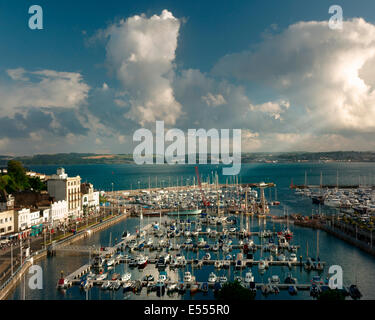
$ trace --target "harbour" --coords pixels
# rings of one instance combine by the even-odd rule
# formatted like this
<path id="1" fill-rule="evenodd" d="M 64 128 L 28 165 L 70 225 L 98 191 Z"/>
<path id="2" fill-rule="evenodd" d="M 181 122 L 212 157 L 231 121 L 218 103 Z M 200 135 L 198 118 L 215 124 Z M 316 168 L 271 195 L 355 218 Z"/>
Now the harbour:
<path id="1" fill-rule="evenodd" d="M 180 249 L 187 259 L 185 267 L 197 277 L 198 286 L 207 281 L 209 274 L 213 272 L 220 276 L 226 275 L 227 278 L 233 280 L 237 277 L 245 278 L 246 274 L 250 269 L 255 278 L 255 282 L 257 290 L 256 299 L 265 299 L 261 289 L 262 284 L 267 284 L 272 275 L 278 274 L 282 283 L 289 272 L 298 279 L 298 284 L 311 286 L 311 280 L 318 271 L 306 271 L 303 265 L 299 265 L 299 256 L 303 255 L 303 263 L 306 263 L 307 251 L 309 256 L 316 258 L 316 230 L 303 229 L 290 223 L 290 228 L 293 232 L 293 245 L 298 246 L 297 257 L 298 261 L 289 268 L 286 262 L 275 261 L 262 276 L 257 270 L 262 250 L 264 255 L 266 251 L 262 249 L 259 235 L 262 231 L 267 230 L 274 234 L 286 227 L 286 221 L 276 222 L 269 219 L 259 219 L 255 216 L 247 216 L 248 220 L 252 219 L 251 230 L 257 249 L 254 253 L 253 264 L 246 260 L 246 268 L 235 270 L 235 264 L 231 260 L 229 269 L 217 269 L 214 264 L 217 259 L 217 251 L 207 250 L 200 250 L 200 259 L 203 265 L 203 257 L 206 252 L 210 253 L 215 259 L 206 263 L 201 268 L 193 264 L 197 254 L 193 247 L 185 248 L 181 237 L 181 245 Z M 80 289 L 80 285 L 76 283 L 63 294 L 56 290 L 56 283 L 60 276 L 62 269 L 66 275 L 76 271 L 71 269 L 74 265 L 64 268 L 64 264 L 60 264 L 62 268 L 55 269 L 53 281 L 50 291 L 54 299 L 86 299 L 119 299 L 124 298 L 123 290 L 116 291 L 103 291 L 99 284 L 92 287 L 87 293 Z M 320 258 L 327 264 L 321 277 L 322 281 L 327 275 L 327 266 L 335 264 L 342 265 L 344 272 L 344 281 L 347 286 L 357 282 L 364 296 L 371 296 L 363 285 L 359 272 L 347 272 L 353 267 L 342 259 L 348 256 L 325 248 L 327 239 L 332 242 L 334 238 L 321 230 L 320 235 Z M 98 248 L 111 239 L 121 239 L 124 230 L 129 230 L 132 234 L 139 230 L 140 224 L 140 217 L 133 217 L 105 231 L 101 236 L 96 234 L 76 245 L 83 246 L 87 243 L 94 244 Z M 158 279 L 159 272 L 156 266 L 158 250 L 152 251 L 148 265 L 140 272 L 138 268 L 131 268 L 125 259 L 113 266 L 113 273 L 124 274 L 126 267 L 135 279 L 133 284 L 138 280 L 142 281 L 143 277 L 148 274 L 153 274 L 154 280 Z M 286 198 L 285 205 L 289 213 L 298 212 L 300 207 L 307 206 L 307 201 L 290 195 L 296 205 L 292 211 L 293 204 L 286 193 L 289 185 L 277 183 L 279 199 L 282 206 L 271 206 L 270 210 L 272 215 L 281 217 L 284 212 L 283 202 Z M 88 263 L 89 258 L 87 253 L 83 255 L 72 256 L 67 252 L 60 252 L 55 257 L 46 259 L 45 263 L 49 264 L 49 261 L 77 261 L 75 269 Z M 291 296 L 281 285 L 279 295 L 272 294 L 266 299 L 310 299 L 309 290 L 301 289 L 297 296 Z M 156 292 L 144 289 L 141 293 L 125 292 L 126 299 L 141 299 L 157 298 Z M 202 225 L 202 229 L 193 240 L 197 241 L 201 236 L 212 245 L 222 233 L 218 233 L 216 238 L 209 238 L 206 228 L 215 229 L 210 224 Z M 169 270 L 170 264 L 167 268 L 168 276 L 176 280 L 172 283 L 179 283 L 183 277 L 185 272 L 183 268 L 173 268 Z M 170 217 L 166 215 L 161 217 L 162 221 L 161 225 L 159 216 L 143 216 L 143 224 L 159 222 L 161 226 L 165 221 L 176 219 L 176 216 Z M 360 255 L 357 249 L 352 248 L 339 240 L 334 240 L 335 248 L 341 253 L 343 249 L 347 253 L 352 252 Z M 241 240 L 238 231 L 231 234 L 234 243 L 231 254 L 238 255 L 241 245 L 236 242 Z M 213 299 L 213 293 L 198 292 L 193 296 L 205 299 Z M 172 296 L 179 299 L 191 299 L 189 290 L 184 295 Z M 240 215 L 230 214 L 238 217 L 237 226 L 240 230 Z M 179 217 L 184 220 L 189 219 L 193 221 L 194 217 Z M 310 209 L 304 213 L 309 214 L 313 208 L 310 203 Z M 242 227 L 246 226 L 245 214 L 244 216 Z M 158 298 L 169 299 L 168 295 Z M 149 249 L 146 245 L 144 250 L 148 253 Z M 26 291 L 26 296 L 34 294 Z M 367 259 L 369 264 L 372 258 L 368 257 Z M 170 238 L 173 246 L 174 238 Z M 214 227 L 220 229 L 222 225 Z"/>

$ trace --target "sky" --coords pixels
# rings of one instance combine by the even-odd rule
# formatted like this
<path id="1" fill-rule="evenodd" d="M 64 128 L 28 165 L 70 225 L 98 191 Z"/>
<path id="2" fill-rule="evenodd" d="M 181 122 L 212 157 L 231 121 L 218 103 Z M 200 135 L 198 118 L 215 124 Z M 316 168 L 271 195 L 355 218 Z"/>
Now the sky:
<path id="1" fill-rule="evenodd" d="M 135 146 L 133 135 L 137 129 L 146 128 L 155 131 L 155 121 L 163 120 L 166 129 L 177 128 L 185 132 L 189 129 L 242 129 L 242 152 L 259 152 L 358 150 L 375 151 L 375 2 L 371 0 L 330 2 L 325 0 L 309 1 L 287 0 L 249 1 L 207 0 L 137 1 L 117 0 L 95 1 L 19 1 L 0 0 L 0 155 L 26 155 L 63 152 L 132 153 Z M 43 30 L 29 29 L 29 7 L 34 4 L 43 8 Z M 333 14 L 328 12 L 330 5 L 340 5 L 343 12 L 342 29 L 331 29 L 329 21 Z"/>

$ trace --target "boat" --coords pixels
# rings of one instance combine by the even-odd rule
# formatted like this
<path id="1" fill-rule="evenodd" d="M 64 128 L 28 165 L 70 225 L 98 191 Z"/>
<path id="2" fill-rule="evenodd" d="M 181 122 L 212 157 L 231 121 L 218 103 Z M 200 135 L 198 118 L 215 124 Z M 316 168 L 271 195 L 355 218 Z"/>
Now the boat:
<path id="1" fill-rule="evenodd" d="M 101 281 L 106 279 L 108 275 L 107 273 L 103 273 L 98 275 L 97 275 L 95 279 Z"/>
<path id="2" fill-rule="evenodd" d="M 248 283 L 253 282 L 254 282 L 254 277 L 251 272 L 252 271 L 250 271 L 246 273 L 245 276 L 244 282 L 248 284 Z"/>
<path id="3" fill-rule="evenodd" d="M 109 259 L 107 262 L 107 266 L 109 267 L 114 265 L 115 263 L 115 259 L 113 258 Z"/>
<path id="4" fill-rule="evenodd" d="M 297 278 L 292 277 L 292 274 L 289 273 L 285 279 L 284 282 L 286 284 L 297 284 Z"/>
<path id="5" fill-rule="evenodd" d="M 197 215 L 201 214 L 202 210 L 200 209 L 192 209 L 194 210 L 189 210 L 179 211 L 175 212 L 175 211 L 167 213 L 168 216 L 173 216 L 186 215 L 184 216 L 189 215 L 187 216 L 192 215 Z"/>
<path id="6" fill-rule="evenodd" d="M 131 236 L 131 233 L 127 231 L 123 231 L 125 232 L 122 234 L 122 239 L 125 239 Z"/>
<path id="7" fill-rule="evenodd" d="M 208 279 L 208 283 L 213 284 L 216 282 L 217 278 L 218 277 L 214 274 L 216 273 L 211 272 L 209 275 Z"/>
<path id="8" fill-rule="evenodd" d="M 214 264 L 214 267 L 220 269 L 223 265 L 222 261 L 218 260 L 216 260 Z"/>
<path id="9" fill-rule="evenodd" d="M 170 293 L 175 292 L 177 289 L 177 283 L 169 283 L 167 286 L 167 292 Z"/>
<path id="10" fill-rule="evenodd" d="M 188 271 L 187 270 L 184 274 L 184 282 L 186 283 L 190 283 L 192 280 L 192 276 L 190 272 Z"/>
<path id="11" fill-rule="evenodd" d="M 137 264 L 138 268 L 142 269 L 143 268 L 147 265 L 148 261 L 148 257 L 146 256 L 140 255 L 142 256 L 139 256 L 137 260 Z"/>
<path id="12" fill-rule="evenodd" d="M 210 260 L 211 258 L 210 252 L 209 254 L 208 252 L 204 255 L 203 260 Z"/>
<path id="13" fill-rule="evenodd" d="M 208 283 L 206 282 L 204 282 L 200 284 L 199 290 L 204 293 L 207 293 L 208 291 Z"/>
<path id="14" fill-rule="evenodd" d="M 63 289 L 67 288 L 69 284 L 68 280 L 64 278 L 60 278 L 58 282 L 57 288 L 62 289 Z"/>
<path id="15" fill-rule="evenodd" d="M 120 280 L 117 280 L 113 282 L 111 288 L 113 290 L 118 290 L 120 288 L 121 284 Z"/>
<path id="16" fill-rule="evenodd" d="M 298 291 L 297 287 L 294 285 L 292 285 L 288 287 L 288 293 L 291 295 L 297 295 Z"/>
<path id="17" fill-rule="evenodd" d="M 259 261 L 258 267 L 259 271 L 264 271 L 266 267 L 266 262 L 262 259 L 260 260 Z"/>
<path id="18" fill-rule="evenodd" d="M 81 289 L 85 289 L 85 290 L 89 288 L 90 286 L 90 282 L 86 279 L 84 280 L 82 280 L 80 284 Z"/>
<path id="19" fill-rule="evenodd" d="M 321 290 L 320 286 L 315 283 L 313 283 L 310 288 L 310 296 L 314 297 L 318 297 L 320 295 L 321 291 Z"/>
<path id="20" fill-rule="evenodd" d="M 223 268 L 227 269 L 230 268 L 231 262 L 230 260 L 226 260 L 224 261 L 223 262 Z"/>
<path id="21" fill-rule="evenodd" d="M 219 282 L 223 284 L 227 282 L 228 280 L 226 276 L 220 276 L 219 278 Z"/>
<path id="22" fill-rule="evenodd" d="M 121 281 L 129 281 L 131 278 L 131 273 L 127 272 L 128 273 L 124 273 L 121 277 Z"/>
<path id="23" fill-rule="evenodd" d="M 104 281 L 101 287 L 102 290 L 106 290 L 109 289 L 110 285 L 111 287 L 111 283 L 108 279 L 107 281 Z"/>
<path id="24" fill-rule="evenodd" d="M 293 262 L 297 262 L 297 255 L 295 253 L 291 253 L 289 259 L 289 261 Z"/>
<path id="25" fill-rule="evenodd" d="M 132 286 L 132 283 L 129 281 L 125 282 L 124 282 L 122 286 L 123 286 L 123 291 L 125 292 L 131 290 Z"/>
<path id="26" fill-rule="evenodd" d="M 198 283 L 192 283 L 190 286 L 190 293 L 191 295 L 196 293 L 197 291 L 198 293 L 199 287 Z"/>
<path id="27" fill-rule="evenodd" d="M 270 280 L 271 283 L 274 284 L 279 284 L 280 282 L 279 276 L 277 275 L 272 275 L 272 276 Z"/>

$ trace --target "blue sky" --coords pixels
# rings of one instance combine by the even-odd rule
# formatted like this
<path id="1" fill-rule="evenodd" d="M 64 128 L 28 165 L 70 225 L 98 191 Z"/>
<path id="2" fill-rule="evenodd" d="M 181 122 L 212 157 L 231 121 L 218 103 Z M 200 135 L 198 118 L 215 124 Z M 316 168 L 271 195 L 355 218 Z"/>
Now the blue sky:
<path id="1" fill-rule="evenodd" d="M 375 5 L 373 1 L 272 1 L 64 1 L 0 1 L 0 154 L 26 154 L 76 151 L 106 153 L 133 152 L 132 134 L 138 127 L 154 127 L 155 120 L 165 120 L 167 126 L 184 129 L 201 127 L 238 128 L 243 130 L 243 151 L 337 150 L 342 149 L 373 150 L 375 146 L 367 143 L 375 131 L 375 123 L 369 120 L 373 112 L 373 64 Z M 155 55 L 154 64 L 138 60 L 123 71 L 118 71 L 131 55 L 143 55 L 134 48 L 143 41 L 135 36 L 140 30 L 145 33 Z M 344 31 L 330 30 L 327 25 L 329 18 L 328 9 L 331 4 L 341 5 L 344 17 Z M 43 9 L 43 30 L 29 30 L 28 25 L 28 9 L 31 4 L 39 4 Z M 164 9 L 168 12 L 162 22 L 153 26 L 151 17 L 155 15 L 161 17 Z M 347 61 L 358 61 L 358 65 L 346 71 Z M 338 65 L 340 77 L 334 77 L 334 61 L 339 61 Z M 133 22 L 132 16 L 144 14 L 141 23 Z M 167 59 L 157 54 L 160 49 L 172 55 Z M 326 68 L 332 68 L 332 72 L 325 74 Z M 154 35 L 153 28 L 161 28 Z"/>

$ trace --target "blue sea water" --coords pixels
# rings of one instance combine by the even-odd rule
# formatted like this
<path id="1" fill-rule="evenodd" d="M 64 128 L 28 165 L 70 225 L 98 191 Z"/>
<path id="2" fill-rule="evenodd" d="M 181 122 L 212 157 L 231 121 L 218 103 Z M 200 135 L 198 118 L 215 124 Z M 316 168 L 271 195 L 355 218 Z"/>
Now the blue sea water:
<path id="1" fill-rule="evenodd" d="M 289 186 L 293 178 L 293 184 L 304 184 L 306 171 L 308 183 L 319 185 L 321 171 L 323 176 L 323 184 L 331 184 L 335 185 L 338 177 L 339 184 L 374 184 L 375 164 L 369 163 L 308 163 L 268 164 L 261 163 L 257 164 L 243 164 L 238 180 L 243 183 L 260 182 L 274 182 L 277 186 L 277 199 L 281 202 L 280 206 L 271 207 L 271 213 L 275 215 L 283 214 L 284 207 L 290 213 L 298 213 L 309 215 L 318 208 L 310 199 L 296 196 Z M 83 181 L 91 182 L 98 190 L 111 190 L 112 186 L 116 190 L 148 188 L 150 178 L 152 187 L 163 185 L 179 185 L 192 183 L 195 175 L 194 165 L 160 165 L 140 166 L 128 164 L 103 165 L 68 165 L 64 167 L 70 176 L 80 175 Z M 43 269 L 44 288 L 40 290 L 31 290 L 28 286 L 28 274 L 11 295 L 9 299 L 127 299 L 181 299 L 176 295 L 172 297 L 164 296 L 159 298 L 153 293 L 146 295 L 145 290 L 141 295 L 123 294 L 122 290 L 115 292 L 106 292 L 95 287 L 86 293 L 77 287 L 71 288 L 64 294 L 56 290 L 56 284 L 62 270 L 67 275 L 83 264 L 88 262 L 89 256 L 60 255 L 37 262 Z M 327 263 L 323 276 L 328 276 L 328 265 L 340 265 L 343 270 L 345 285 L 357 283 L 365 299 L 375 299 L 375 258 L 320 230 L 319 237 L 319 255 L 321 260 Z M 80 241 L 77 245 L 108 245 L 110 240 L 120 239 L 122 232 L 126 229 L 132 231 L 139 227 L 139 220 L 135 218 L 129 219 Z M 297 254 L 305 257 L 308 249 L 309 256 L 315 257 L 317 249 L 317 231 L 295 226 L 290 226 L 294 234 L 293 243 L 301 246 Z M 255 265 L 252 272 L 257 282 L 266 281 L 273 274 L 279 275 L 282 282 L 290 271 L 302 283 L 308 283 L 316 273 L 312 272 L 308 273 L 298 267 L 293 267 L 291 271 L 286 267 L 270 267 L 264 275 L 260 275 Z M 230 178 L 221 175 L 221 166 L 199 165 L 199 171 L 204 180 L 218 172 L 220 183 L 231 182 Z M 308 292 L 299 291 L 298 295 L 292 297 L 286 292 L 281 291 L 279 295 L 264 297 L 258 291 L 256 299 L 311 299 Z M 192 270 L 189 265 L 189 271 L 193 271 L 199 281 L 206 281 L 210 272 L 215 270 L 213 266 L 205 267 L 200 270 Z M 260 225 L 255 218 L 251 225 L 253 232 L 263 228 L 279 230 L 283 225 L 268 221 L 266 226 Z M 157 275 L 156 267 L 149 265 L 141 273 L 138 269 L 130 270 L 136 279 L 150 273 Z M 33 170 L 47 174 L 53 174 L 58 166 L 33 166 Z M 213 299 L 212 293 L 205 295 L 198 293 L 192 298 L 188 292 L 183 299 Z M 172 277 L 181 279 L 184 269 L 177 273 L 169 273 Z M 232 279 L 239 273 L 232 269 L 226 276 Z M 118 265 L 115 272 L 123 273 L 125 265 Z M 266 191 L 266 197 L 274 200 L 275 196 L 274 191 L 270 194 Z M 254 256 L 259 259 L 260 250 Z M 223 274 L 224 270 L 215 273 Z M 189 258 L 194 254 L 190 251 Z"/>

